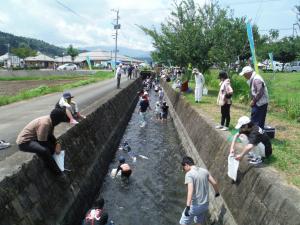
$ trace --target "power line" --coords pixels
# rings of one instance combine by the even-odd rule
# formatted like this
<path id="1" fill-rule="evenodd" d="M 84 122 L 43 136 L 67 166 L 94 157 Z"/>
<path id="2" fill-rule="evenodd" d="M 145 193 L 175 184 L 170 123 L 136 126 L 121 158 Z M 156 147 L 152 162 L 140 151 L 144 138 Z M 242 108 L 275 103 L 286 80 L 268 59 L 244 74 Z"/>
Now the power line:
<path id="1" fill-rule="evenodd" d="M 57 0 L 55 0 L 57 3 L 68 11 L 77 16 L 81 18 L 86 19 L 83 17 L 72 9 L 61 2 Z"/>
<path id="2" fill-rule="evenodd" d="M 278 31 L 283 30 L 293 30 L 293 28 L 272 28 L 268 29 L 259 29 L 259 31 L 263 31 L 276 30 L 280 30 Z"/>
<path id="3" fill-rule="evenodd" d="M 260 3 L 273 2 L 282 1 L 280 0 L 261 0 L 263 1 L 257 0 L 253 0 L 255 1 L 250 1 L 234 2 L 226 5 L 238 5 L 253 4 Z"/>

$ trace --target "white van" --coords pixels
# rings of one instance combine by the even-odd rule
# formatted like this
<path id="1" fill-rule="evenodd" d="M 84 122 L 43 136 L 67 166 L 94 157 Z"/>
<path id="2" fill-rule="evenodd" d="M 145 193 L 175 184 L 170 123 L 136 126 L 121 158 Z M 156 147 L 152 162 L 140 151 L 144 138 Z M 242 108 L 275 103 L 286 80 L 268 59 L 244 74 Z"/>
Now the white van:
<path id="1" fill-rule="evenodd" d="M 283 68 L 283 63 L 277 62 L 278 61 L 273 61 L 274 68 L 272 68 L 272 64 L 270 63 L 266 66 L 266 70 L 269 71 L 281 72 Z"/>
<path id="2" fill-rule="evenodd" d="M 295 61 L 291 63 L 291 71 L 294 72 L 300 72 L 300 61 Z"/>

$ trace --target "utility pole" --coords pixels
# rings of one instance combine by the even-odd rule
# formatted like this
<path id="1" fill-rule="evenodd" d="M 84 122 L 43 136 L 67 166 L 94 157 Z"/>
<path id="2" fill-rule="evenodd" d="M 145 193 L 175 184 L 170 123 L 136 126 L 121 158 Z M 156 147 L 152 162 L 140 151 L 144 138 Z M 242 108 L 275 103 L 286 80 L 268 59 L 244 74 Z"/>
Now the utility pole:
<path id="1" fill-rule="evenodd" d="M 121 27 L 121 25 L 119 23 L 119 18 L 120 20 L 119 13 L 119 9 L 117 10 L 111 10 L 117 13 L 116 22 L 116 24 L 114 24 L 115 34 L 115 60 L 114 58 L 115 64 L 114 62 L 115 66 L 115 70 L 116 70 L 117 54 L 118 50 L 117 46 L 118 36 L 118 31 Z"/>
<path id="2" fill-rule="evenodd" d="M 6 64 L 8 71 L 10 68 L 12 63 L 10 57 L 10 44 L 9 43 L 7 44 L 8 50 L 7 55 L 8 53 L 7 66 Z M 10 62 L 9 66 L 8 68 L 8 64 Z"/>
<path id="3" fill-rule="evenodd" d="M 294 38 L 296 33 L 297 35 L 297 30 L 296 25 L 300 26 L 299 25 L 298 23 L 294 23 L 293 26 L 293 36 Z"/>

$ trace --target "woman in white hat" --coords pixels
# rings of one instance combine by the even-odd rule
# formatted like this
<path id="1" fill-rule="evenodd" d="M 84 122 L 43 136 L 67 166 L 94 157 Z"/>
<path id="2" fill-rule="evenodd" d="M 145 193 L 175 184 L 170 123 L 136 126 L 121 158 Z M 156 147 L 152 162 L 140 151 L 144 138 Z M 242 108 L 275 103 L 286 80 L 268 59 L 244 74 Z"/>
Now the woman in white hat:
<path id="1" fill-rule="evenodd" d="M 272 153 L 272 148 L 270 140 L 267 134 L 258 126 L 251 122 L 250 118 L 246 116 L 243 116 L 239 118 L 237 125 L 234 127 L 240 131 L 233 138 L 230 150 L 231 154 L 235 155 L 235 144 L 238 137 L 245 145 L 243 148 L 241 153 L 236 155 L 235 158 L 237 160 L 241 160 L 247 154 L 249 154 L 249 163 L 253 164 L 257 164 L 261 163 L 264 158 L 268 158 Z"/>
<path id="2" fill-rule="evenodd" d="M 205 79 L 203 75 L 199 72 L 197 68 L 194 68 L 192 72 L 193 75 L 194 73 L 195 79 L 195 102 L 197 103 L 201 101 L 202 96 L 203 92 L 203 88 L 205 81 Z"/>

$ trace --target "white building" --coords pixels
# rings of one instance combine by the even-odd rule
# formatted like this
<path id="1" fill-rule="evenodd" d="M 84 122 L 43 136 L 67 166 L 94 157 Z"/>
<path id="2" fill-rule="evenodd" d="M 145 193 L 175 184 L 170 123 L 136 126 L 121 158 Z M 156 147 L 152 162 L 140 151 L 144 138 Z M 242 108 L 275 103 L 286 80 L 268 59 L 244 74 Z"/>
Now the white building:
<path id="1" fill-rule="evenodd" d="M 10 53 L 7 53 L 1 56 L 0 57 L 0 63 L 6 68 L 16 67 L 21 66 L 22 61 L 23 62 L 19 57 L 14 55 Z"/>
<path id="2" fill-rule="evenodd" d="M 75 56 L 73 64 L 74 63 L 80 66 L 81 67 L 87 66 L 87 59 L 89 58 L 90 61 L 92 65 L 101 64 L 106 65 L 110 68 L 113 63 L 114 65 L 114 54 L 110 51 L 90 51 L 92 52 L 88 52 L 80 53 L 76 58 Z M 117 58 L 117 62 L 121 62 L 124 64 L 128 64 L 132 63 L 135 64 L 139 64 L 143 62 L 143 61 L 118 54 Z M 60 57 L 56 57 L 55 59 L 55 63 L 59 65 L 66 63 L 72 63 L 72 58 L 68 55 L 66 56 Z"/>
<path id="3" fill-rule="evenodd" d="M 54 59 L 50 57 L 39 52 L 38 52 L 37 56 L 28 57 L 24 59 L 25 63 L 26 66 L 28 67 L 45 68 L 53 68 L 54 66 Z"/>

